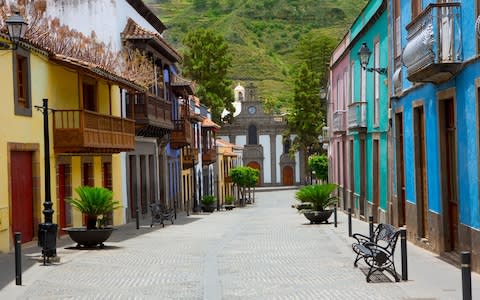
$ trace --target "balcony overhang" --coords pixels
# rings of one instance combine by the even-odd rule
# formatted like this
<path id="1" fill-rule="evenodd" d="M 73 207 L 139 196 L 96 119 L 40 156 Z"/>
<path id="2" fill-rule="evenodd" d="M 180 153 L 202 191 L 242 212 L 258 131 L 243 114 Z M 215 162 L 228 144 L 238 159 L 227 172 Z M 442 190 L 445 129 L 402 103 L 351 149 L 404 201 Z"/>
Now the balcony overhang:
<path id="1" fill-rule="evenodd" d="M 406 27 L 408 33 L 407 38 L 407 45 L 403 51 L 402 58 L 403 62 L 407 69 L 407 77 L 410 82 L 425 82 L 440 83 L 449 80 L 459 71 L 463 64 L 462 50 L 461 11 L 460 3 L 447 2 L 449 3 L 433 3 L 428 5 L 421 14 L 410 23 Z"/>
<path id="2" fill-rule="evenodd" d="M 135 147 L 135 122 L 132 120 L 98 113 L 85 110 L 55 110 L 53 113 L 53 140 L 54 150 L 56 154 L 84 154 L 88 153 L 103 154 L 111 154 L 129 151 L 133 151 Z"/>

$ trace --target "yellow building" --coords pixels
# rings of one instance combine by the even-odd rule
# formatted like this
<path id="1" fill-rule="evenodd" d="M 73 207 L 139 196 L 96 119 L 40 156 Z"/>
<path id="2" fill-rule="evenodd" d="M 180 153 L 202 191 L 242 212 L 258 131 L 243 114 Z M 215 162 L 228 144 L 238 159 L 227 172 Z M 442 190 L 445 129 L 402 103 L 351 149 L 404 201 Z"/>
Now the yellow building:
<path id="1" fill-rule="evenodd" d="M 231 169 L 237 166 L 241 165 L 241 154 L 243 147 L 238 146 L 230 143 L 222 139 L 217 139 L 216 141 L 217 155 L 216 172 L 218 179 L 218 193 L 217 197 L 220 202 L 220 205 L 225 205 L 225 196 L 233 196 L 237 199 L 237 194 L 233 183 L 229 174 Z"/>
<path id="2" fill-rule="evenodd" d="M 71 226 L 82 226 L 83 219 L 80 213 L 72 210 L 65 200 L 73 195 L 75 187 L 83 185 L 103 186 L 113 190 L 115 200 L 122 202 L 126 199 L 122 186 L 125 173 L 120 157 L 120 152 L 133 150 L 135 142 L 135 122 L 122 116 L 125 112 L 121 104 L 126 91 L 141 90 L 141 88 L 128 81 L 92 64 L 71 58 L 53 54 L 25 43 L 20 43 L 18 50 L 0 50 L 0 97 L 3 103 L 0 115 L 3 124 L 0 128 L 0 187 L 0 239 L 0 252 L 9 252 L 13 247 L 13 234 L 19 230 L 22 234 L 22 241 L 26 242 L 37 239 L 38 224 L 44 221 L 42 213 L 45 195 L 43 114 L 34 108 L 43 105 L 43 99 L 48 99 L 49 106 L 52 110 L 49 116 L 51 192 L 54 212 L 53 221 L 59 225 L 59 233 L 62 234 L 61 228 Z M 124 223 L 125 209 L 115 210 L 113 217 L 113 224 Z"/>

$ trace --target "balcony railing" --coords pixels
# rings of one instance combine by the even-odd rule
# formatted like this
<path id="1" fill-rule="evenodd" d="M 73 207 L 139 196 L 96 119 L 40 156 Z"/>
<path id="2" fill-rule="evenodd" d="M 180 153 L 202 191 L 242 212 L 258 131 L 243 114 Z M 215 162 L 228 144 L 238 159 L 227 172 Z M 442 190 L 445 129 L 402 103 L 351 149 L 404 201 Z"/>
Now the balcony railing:
<path id="1" fill-rule="evenodd" d="M 348 110 L 348 129 L 351 130 L 359 130 L 366 129 L 367 125 L 366 119 L 367 103 L 368 102 L 354 102 L 349 105 Z"/>
<path id="2" fill-rule="evenodd" d="M 428 5 L 423 12 L 410 23 L 406 27 L 408 33 L 407 40 L 408 41 L 403 53 L 403 61 L 408 70 L 407 78 L 413 82 L 433 82 L 438 83 L 450 79 L 460 69 L 463 58 L 462 53 L 461 7 L 460 3 L 447 2 L 449 3 L 433 3 Z"/>
<path id="3" fill-rule="evenodd" d="M 170 146 L 174 149 L 178 149 L 192 144 L 192 126 L 189 120 L 182 119 L 180 120 L 175 120 L 174 123 L 174 128 L 171 134 Z"/>
<path id="4" fill-rule="evenodd" d="M 346 131 L 346 111 L 344 110 L 338 110 L 333 113 L 332 129 L 333 133 L 342 133 Z"/>
<path id="5" fill-rule="evenodd" d="M 217 155 L 216 148 L 212 148 L 214 149 L 203 149 L 202 152 L 202 160 L 204 165 L 208 165 L 213 163 L 216 162 L 217 158 Z"/>
<path id="6" fill-rule="evenodd" d="M 189 169 L 191 168 L 198 163 L 198 149 L 196 148 L 187 147 L 182 149 L 183 167 L 183 169 Z"/>
<path id="7" fill-rule="evenodd" d="M 134 150 L 135 146 L 135 123 L 133 120 L 107 115 L 85 110 L 55 110 L 53 113 L 53 127 L 54 149 L 56 153 L 116 153 Z"/>
<path id="8" fill-rule="evenodd" d="M 134 115 L 136 123 L 136 131 L 137 135 L 152 137 L 161 137 L 168 130 L 172 130 L 174 126 L 171 117 L 171 112 L 172 108 L 171 103 L 166 101 L 162 98 L 152 95 L 144 95 L 139 98 L 138 102 L 134 104 Z"/>

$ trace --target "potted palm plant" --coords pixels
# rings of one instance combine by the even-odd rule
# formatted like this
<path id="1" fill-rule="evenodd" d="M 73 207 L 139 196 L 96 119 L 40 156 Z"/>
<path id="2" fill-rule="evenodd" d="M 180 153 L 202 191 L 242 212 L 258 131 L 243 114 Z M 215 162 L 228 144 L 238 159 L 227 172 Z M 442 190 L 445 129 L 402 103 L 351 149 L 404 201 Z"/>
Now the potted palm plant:
<path id="1" fill-rule="evenodd" d="M 224 208 L 227 210 L 233 210 L 231 209 L 235 208 L 234 201 L 235 203 L 235 197 L 231 195 L 227 195 L 226 197 L 225 195 L 225 203 Z"/>
<path id="2" fill-rule="evenodd" d="M 79 198 L 68 199 L 67 202 L 73 207 L 81 212 L 86 218 L 87 226 L 78 228 L 72 227 L 64 229 L 75 242 L 77 242 L 77 247 L 84 246 L 89 247 L 99 245 L 103 248 L 103 242 L 109 238 L 113 230 L 111 227 L 105 227 L 109 213 L 119 207 L 119 202 L 113 200 L 113 193 L 111 190 L 101 187 L 80 186 L 75 189 L 76 193 L 78 194 Z"/>
<path id="3" fill-rule="evenodd" d="M 303 187 L 296 192 L 295 196 L 298 200 L 304 204 L 308 203 L 312 207 L 301 210 L 301 211 L 310 222 L 311 224 L 328 223 L 329 218 L 333 212 L 329 207 L 337 203 L 337 196 L 331 196 L 331 193 L 337 188 L 337 184 L 318 184 L 316 185 L 311 185 Z"/>
<path id="4" fill-rule="evenodd" d="M 202 210 L 205 212 L 214 212 L 215 208 L 216 199 L 215 196 L 211 195 L 204 195 L 201 201 L 202 203 Z"/>

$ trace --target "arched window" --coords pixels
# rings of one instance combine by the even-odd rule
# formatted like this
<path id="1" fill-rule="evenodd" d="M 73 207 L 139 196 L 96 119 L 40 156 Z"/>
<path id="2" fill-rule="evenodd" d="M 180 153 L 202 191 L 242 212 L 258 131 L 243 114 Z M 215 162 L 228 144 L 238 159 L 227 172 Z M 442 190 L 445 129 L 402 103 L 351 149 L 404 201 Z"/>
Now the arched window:
<path id="1" fill-rule="evenodd" d="M 288 154 L 291 147 L 291 143 L 290 139 L 286 139 L 284 142 L 284 149 L 283 153 L 286 154 Z"/>
<path id="2" fill-rule="evenodd" d="M 238 100 L 242 102 L 243 102 L 244 98 L 243 94 L 244 93 L 240 92 L 238 94 Z"/>
<path id="3" fill-rule="evenodd" d="M 258 144 L 257 133 L 257 129 L 255 125 L 251 124 L 248 128 L 248 144 L 250 145 L 254 145 Z"/>

